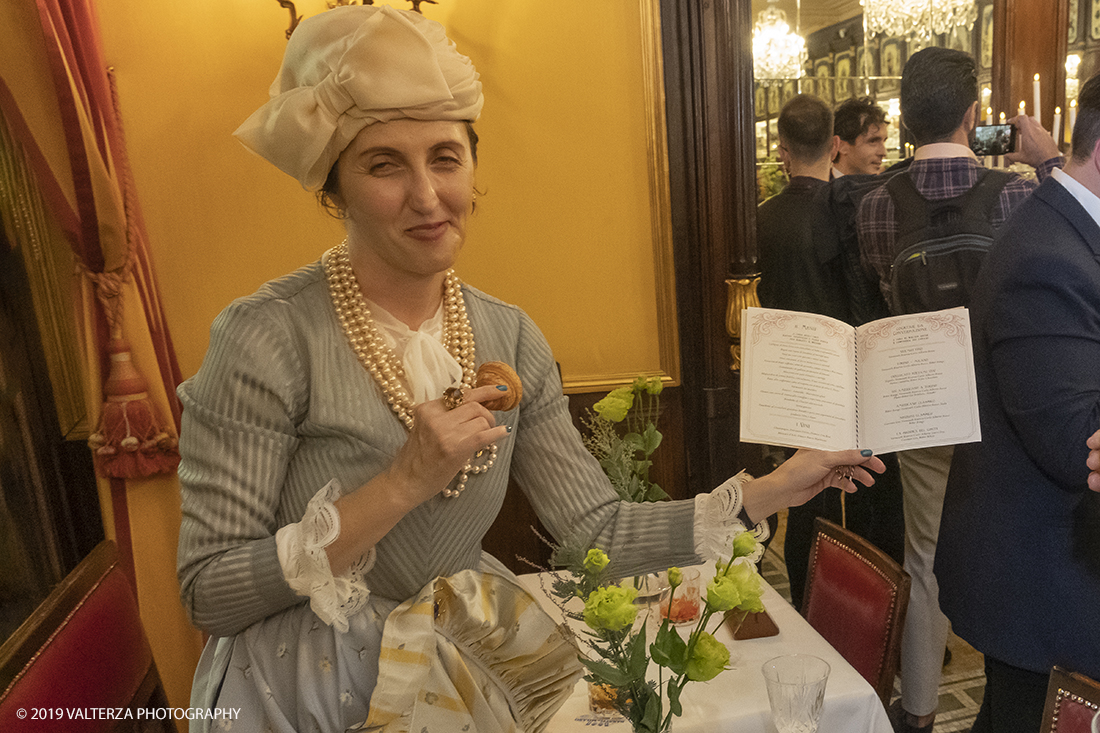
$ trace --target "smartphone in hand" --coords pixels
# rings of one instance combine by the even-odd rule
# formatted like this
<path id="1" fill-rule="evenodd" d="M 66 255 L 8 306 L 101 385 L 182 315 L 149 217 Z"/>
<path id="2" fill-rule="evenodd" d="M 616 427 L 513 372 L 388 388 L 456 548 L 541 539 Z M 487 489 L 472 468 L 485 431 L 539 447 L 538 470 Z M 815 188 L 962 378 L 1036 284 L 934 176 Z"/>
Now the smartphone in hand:
<path id="1" fill-rule="evenodd" d="M 978 156 L 1002 156 L 1016 151 L 1017 130 L 1013 124 L 997 124 L 995 125 L 980 125 L 975 128 L 970 144 L 972 151 Z"/>

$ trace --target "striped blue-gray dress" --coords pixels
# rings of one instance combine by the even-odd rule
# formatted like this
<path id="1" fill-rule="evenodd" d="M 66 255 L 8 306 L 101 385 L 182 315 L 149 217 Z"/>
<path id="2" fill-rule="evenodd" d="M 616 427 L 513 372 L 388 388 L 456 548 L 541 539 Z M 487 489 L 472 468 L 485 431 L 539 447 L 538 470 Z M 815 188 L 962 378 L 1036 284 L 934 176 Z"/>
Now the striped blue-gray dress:
<path id="1" fill-rule="evenodd" d="M 352 618 L 347 634 L 323 624 L 285 581 L 276 553 L 275 532 L 301 519 L 309 499 L 333 479 L 347 492 L 356 489 L 389 465 L 407 433 L 348 344 L 336 318 L 320 262 L 315 262 L 231 304 L 213 323 L 210 347 L 199 373 L 178 388 L 184 409 L 181 443 L 182 522 L 178 560 L 182 599 L 195 625 L 212 635 L 195 677 L 193 705 L 242 709 L 231 730 L 340 731 L 365 719 L 375 681 L 382 626 L 390 611 L 433 579 L 469 568 L 507 570 L 481 550 L 480 542 L 500 510 L 511 470 L 553 537 L 599 545 L 607 549 L 623 576 L 697 562 L 693 538 L 693 502 L 621 504 L 572 424 L 551 349 L 531 319 L 519 309 L 464 285 L 464 297 L 476 340 L 477 362 L 499 360 L 515 366 L 525 389 L 520 407 L 495 417 L 514 431 L 500 443 L 496 465 L 485 474 L 471 476 L 463 494 L 455 500 L 438 495 L 407 514 L 377 545 L 377 561 L 365 578 L 371 593 L 367 608 Z"/>

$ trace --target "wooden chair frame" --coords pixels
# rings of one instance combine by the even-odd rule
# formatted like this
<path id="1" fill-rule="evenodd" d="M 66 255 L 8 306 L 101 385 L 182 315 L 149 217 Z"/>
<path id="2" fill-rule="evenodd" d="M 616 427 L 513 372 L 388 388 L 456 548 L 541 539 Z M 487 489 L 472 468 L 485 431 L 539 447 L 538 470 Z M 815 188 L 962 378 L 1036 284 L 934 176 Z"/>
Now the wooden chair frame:
<path id="1" fill-rule="evenodd" d="M 56 730 L 61 726 L 73 733 L 142 730 L 176 731 L 172 721 L 141 720 L 140 711 L 169 706 L 141 621 L 130 578 L 119 565 L 117 549 L 112 541 L 101 542 L 52 592 L 0 648 L 0 730 Z M 132 710 L 130 721 L 96 720 L 37 721 L 19 716 L 17 711 L 35 708 L 97 707 Z"/>
<path id="2" fill-rule="evenodd" d="M 1084 675 L 1066 670 L 1058 666 L 1054 666 L 1051 672 L 1040 733 L 1088 733 L 1089 729 L 1094 733 L 1100 724 L 1100 683 Z M 1092 711 L 1092 719 L 1090 728 L 1063 729 L 1059 727 L 1066 703 L 1079 705 Z"/>

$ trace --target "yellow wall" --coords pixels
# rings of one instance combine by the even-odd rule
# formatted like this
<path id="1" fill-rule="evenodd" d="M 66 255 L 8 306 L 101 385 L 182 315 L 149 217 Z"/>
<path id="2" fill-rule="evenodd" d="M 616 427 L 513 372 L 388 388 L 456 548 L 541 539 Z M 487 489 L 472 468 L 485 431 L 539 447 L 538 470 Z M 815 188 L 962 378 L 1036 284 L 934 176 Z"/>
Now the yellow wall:
<path id="1" fill-rule="evenodd" d="M 482 74 L 487 104 L 477 128 L 481 137 L 478 207 L 458 269 L 460 276 L 494 295 L 523 306 L 544 329 L 569 381 L 601 375 L 659 370 L 655 292 L 638 1 L 601 3 L 596 12 L 590 0 L 501 2 L 497 0 L 441 0 L 438 6 L 423 5 L 428 15 L 441 21 Z M 314 258 L 342 237 L 342 228 L 323 214 L 297 183 L 241 147 L 230 134 L 263 101 L 280 62 L 289 15 L 272 0 L 199 0 L 177 3 L 139 3 L 126 0 L 97 0 L 108 61 L 116 69 L 128 144 L 174 340 L 185 376 L 195 372 L 206 349 L 208 324 L 230 300 Z M 323 10 L 324 2 L 306 0 L 297 6 L 304 16 Z"/>
<path id="2" fill-rule="evenodd" d="M 593 4 L 590 0 L 439 0 L 439 5 L 424 5 L 427 16 L 439 19 L 482 74 L 487 102 L 479 125 L 479 203 L 458 268 L 461 278 L 527 310 L 543 328 L 570 382 L 600 381 L 601 376 L 659 371 L 655 269 L 643 86 L 640 0 Z M 282 57 L 289 14 L 273 0 L 191 0 L 184 2 L 96 0 L 107 61 L 115 69 L 129 151 L 167 316 L 185 377 L 197 371 L 207 345 L 209 323 L 229 301 L 315 258 L 343 237 L 340 225 L 324 215 L 297 183 L 245 150 L 230 134 L 263 101 Z M 143 612 L 173 704 L 184 705 L 198 646 L 177 611 L 160 613 L 175 591 L 172 552 L 178 527 L 178 492 L 137 484 L 130 491 L 130 514 L 143 599 L 162 598 Z M 322 0 L 302 0 L 297 10 L 307 16 L 324 9 Z"/>

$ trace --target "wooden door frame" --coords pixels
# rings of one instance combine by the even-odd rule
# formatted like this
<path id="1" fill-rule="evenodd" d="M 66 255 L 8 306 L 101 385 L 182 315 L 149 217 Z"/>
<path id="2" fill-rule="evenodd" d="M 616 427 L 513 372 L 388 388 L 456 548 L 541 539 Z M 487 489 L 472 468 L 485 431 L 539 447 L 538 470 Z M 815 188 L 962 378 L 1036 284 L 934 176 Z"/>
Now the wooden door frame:
<path id="1" fill-rule="evenodd" d="M 756 274 L 755 215 L 756 192 L 752 100 L 751 12 L 750 0 L 661 0 L 661 15 L 675 269 L 683 393 L 684 429 L 690 494 L 707 491 L 742 468 L 755 468 L 752 452 L 743 450 L 739 440 L 739 373 L 731 369 L 731 346 L 735 345 L 727 330 L 730 282 Z"/>

